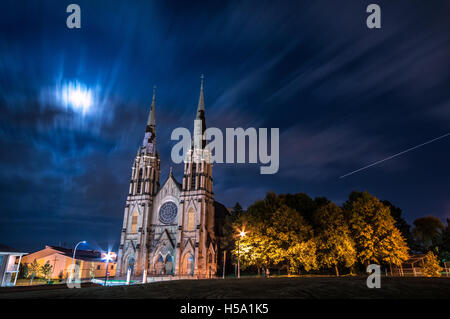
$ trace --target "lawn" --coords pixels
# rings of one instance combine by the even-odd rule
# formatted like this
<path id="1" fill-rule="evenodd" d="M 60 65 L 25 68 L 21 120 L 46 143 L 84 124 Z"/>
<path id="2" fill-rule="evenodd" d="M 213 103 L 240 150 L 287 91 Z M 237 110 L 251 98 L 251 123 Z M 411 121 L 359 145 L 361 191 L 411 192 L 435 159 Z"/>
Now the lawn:
<path id="1" fill-rule="evenodd" d="M 60 285 L 59 289 L 50 289 L 29 291 L 26 287 L 7 288 L 0 290 L 0 298 L 101 298 L 212 298 L 216 299 L 227 298 L 289 298 L 312 299 L 347 298 L 352 299 L 389 298 L 443 298 L 450 299 L 450 277 L 433 278 L 411 277 L 382 277 L 380 289 L 369 289 L 366 285 L 366 277 L 305 277 L 295 278 L 282 277 L 269 279 L 257 278 L 199 280 L 179 280 L 138 285 L 107 287 L 90 285 L 79 289 L 71 289 L 65 288 Z"/>

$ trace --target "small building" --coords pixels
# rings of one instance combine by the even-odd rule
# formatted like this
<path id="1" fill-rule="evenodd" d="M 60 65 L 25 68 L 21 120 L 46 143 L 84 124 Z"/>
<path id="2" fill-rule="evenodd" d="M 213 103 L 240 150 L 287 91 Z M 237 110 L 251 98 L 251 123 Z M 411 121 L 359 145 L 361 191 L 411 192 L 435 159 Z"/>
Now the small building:
<path id="1" fill-rule="evenodd" d="M 22 258 L 22 264 L 26 263 L 29 265 L 35 261 L 41 266 L 48 262 L 52 267 L 51 279 L 58 279 L 62 280 L 70 277 L 70 273 L 73 255 L 73 249 L 55 246 L 45 246 L 45 248 L 36 252 L 30 254 Z M 78 279 L 90 279 L 100 277 L 105 277 L 107 262 L 102 258 L 102 254 L 100 251 L 92 250 L 85 250 L 77 249 L 74 262 L 75 265 L 79 266 L 79 272 Z M 114 277 L 116 272 L 116 260 L 114 259 L 108 263 L 108 277 Z"/>
<path id="2" fill-rule="evenodd" d="M 19 271 L 19 266 L 23 255 L 28 254 L 25 252 L 21 252 L 13 248 L 0 244 L 0 286 L 14 286 L 16 283 Z"/>

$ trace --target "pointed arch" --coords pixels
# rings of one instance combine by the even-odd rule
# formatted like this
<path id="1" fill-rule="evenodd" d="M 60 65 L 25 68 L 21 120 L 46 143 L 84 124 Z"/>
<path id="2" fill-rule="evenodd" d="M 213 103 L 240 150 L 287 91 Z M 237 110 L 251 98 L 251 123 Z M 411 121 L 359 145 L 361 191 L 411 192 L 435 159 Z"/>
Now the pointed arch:
<path id="1" fill-rule="evenodd" d="M 135 210 L 132 216 L 131 223 L 131 225 L 130 232 L 134 234 L 137 233 L 138 217 L 138 212 L 139 211 Z"/>
<path id="2" fill-rule="evenodd" d="M 194 255 L 190 252 L 186 252 L 188 253 L 185 253 L 182 259 L 182 274 L 185 275 L 191 276 L 194 275 L 195 265 Z"/>
<path id="3" fill-rule="evenodd" d="M 194 231 L 195 229 L 195 212 L 193 208 L 191 207 L 190 207 L 187 214 L 187 220 L 186 229 L 189 231 Z"/>

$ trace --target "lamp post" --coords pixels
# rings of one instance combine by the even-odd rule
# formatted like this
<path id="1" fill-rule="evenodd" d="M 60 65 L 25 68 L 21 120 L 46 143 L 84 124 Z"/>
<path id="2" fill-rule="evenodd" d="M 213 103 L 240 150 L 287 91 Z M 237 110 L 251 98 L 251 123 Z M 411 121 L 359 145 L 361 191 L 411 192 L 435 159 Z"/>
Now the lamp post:
<path id="1" fill-rule="evenodd" d="M 107 283 L 108 271 L 109 262 L 112 258 L 112 256 L 111 252 L 108 252 L 103 259 L 107 260 L 106 261 L 106 265 L 105 280 L 104 284 L 106 287 Z"/>
<path id="2" fill-rule="evenodd" d="M 245 236 L 246 233 L 244 231 L 240 231 L 238 239 L 238 268 L 237 266 L 238 270 L 238 278 L 240 278 L 240 239 Z"/>
<path id="3" fill-rule="evenodd" d="M 77 243 L 74 249 L 73 257 L 72 259 L 71 274 L 69 280 L 69 282 L 72 282 L 73 276 L 74 267 L 74 263 L 77 247 L 81 244 L 86 244 L 86 241 L 81 241 Z"/>

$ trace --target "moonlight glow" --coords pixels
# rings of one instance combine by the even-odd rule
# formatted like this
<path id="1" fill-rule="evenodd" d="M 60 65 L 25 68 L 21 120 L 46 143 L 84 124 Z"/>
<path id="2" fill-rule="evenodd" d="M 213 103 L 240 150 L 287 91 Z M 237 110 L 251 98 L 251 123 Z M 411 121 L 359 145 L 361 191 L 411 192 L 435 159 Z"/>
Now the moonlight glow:
<path id="1" fill-rule="evenodd" d="M 75 111 L 81 112 L 84 116 L 87 112 L 88 113 L 93 103 L 93 98 L 91 90 L 82 84 L 78 82 L 70 82 L 70 83 L 63 85 L 61 89 L 60 96 L 63 104 L 67 107 L 71 107 Z"/>

